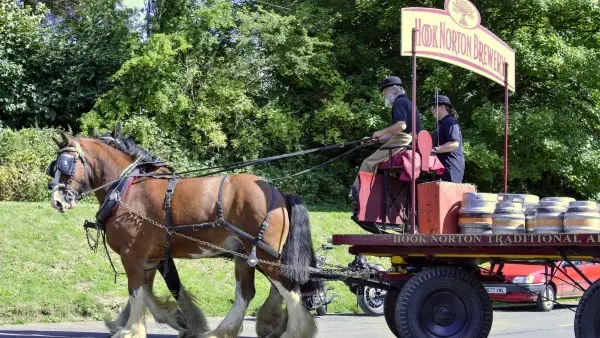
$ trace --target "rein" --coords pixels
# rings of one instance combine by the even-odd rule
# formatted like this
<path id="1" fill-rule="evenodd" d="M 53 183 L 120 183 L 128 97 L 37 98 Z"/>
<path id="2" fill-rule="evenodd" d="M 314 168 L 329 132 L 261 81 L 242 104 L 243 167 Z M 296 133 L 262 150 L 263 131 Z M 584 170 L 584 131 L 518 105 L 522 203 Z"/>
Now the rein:
<path id="1" fill-rule="evenodd" d="M 215 169 L 222 169 L 187 177 L 204 177 L 237 169 L 275 161 L 308 154 L 323 151 L 334 149 L 340 149 L 350 145 L 358 144 L 364 141 L 364 139 L 352 141 L 336 144 L 290 153 L 247 161 L 233 163 L 231 164 L 214 166 L 195 169 L 176 173 L 182 175 L 202 172 Z M 288 176 L 275 178 L 269 181 L 278 181 L 288 179 L 317 169 L 322 167 L 363 147 L 361 144 L 352 149 L 323 163 L 297 173 Z M 78 194 L 76 199 L 79 200 L 111 185 L 125 178 L 135 177 L 131 175 L 121 175 L 120 177 L 96 188 Z M 134 176 L 138 178 L 148 177 L 164 179 L 171 179 L 175 174 L 171 173 L 157 174 L 155 173 L 141 173 Z M 147 162 L 144 164 L 157 164 L 165 166 L 165 162 Z"/>
<path id="2" fill-rule="evenodd" d="M 352 141 L 329 145 L 321 147 L 279 155 L 261 158 L 253 160 L 209 167 L 195 169 L 181 172 L 178 174 L 186 174 L 199 172 L 216 169 L 222 169 L 218 171 L 199 175 L 202 176 L 208 176 L 213 174 L 240 168 L 252 166 L 259 164 L 265 163 L 288 158 L 304 155 L 316 152 L 324 151 L 332 149 L 339 149 L 347 146 L 361 143 L 364 140 L 355 140 L 357 141 Z"/>

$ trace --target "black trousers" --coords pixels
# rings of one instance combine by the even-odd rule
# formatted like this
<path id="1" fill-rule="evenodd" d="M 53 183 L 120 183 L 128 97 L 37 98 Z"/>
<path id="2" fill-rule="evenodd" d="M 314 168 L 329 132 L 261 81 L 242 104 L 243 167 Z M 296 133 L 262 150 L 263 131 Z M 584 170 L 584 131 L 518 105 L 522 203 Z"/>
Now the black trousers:
<path id="1" fill-rule="evenodd" d="M 454 171 L 450 171 L 446 170 L 442 175 L 437 177 L 439 178 L 443 181 L 458 183 L 463 183 L 463 178 L 464 174 Z"/>

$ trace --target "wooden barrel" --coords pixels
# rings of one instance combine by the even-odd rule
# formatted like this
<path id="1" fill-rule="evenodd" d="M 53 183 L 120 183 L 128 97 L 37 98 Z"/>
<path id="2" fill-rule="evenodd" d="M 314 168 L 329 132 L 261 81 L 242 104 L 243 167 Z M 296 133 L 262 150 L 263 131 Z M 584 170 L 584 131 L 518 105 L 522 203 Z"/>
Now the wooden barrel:
<path id="1" fill-rule="evenodd" d="M 541 199 L 541 201 L 546 202 L 546 201 L 551 202 L 558 202 L 564 205 L 566 209 L 568 207 L 570 202 L 574 202 L 577 201 L 573 198 L 567 197 L 545 197 Z"/>
<path id="2" fill-rule="evenodd" d="M 596 233 L 600 232 L 600 213 L 598 210 L 598 205 L 596 202 L 588 201 L 577 201 L 569 203 L 569 207 L 564 216 L 564 231 L 568 233 Z"/>
<path id="3" fill-rule="evenodd" d="M 544 200 L 544 197 L 536 209 L 534 232 L 537 233 L 562 233 L 564 229 L 563 223 L 565 214 L 567 207 L 562 200 L 555 199 L 553 200 Z"/>
<path id="4" fill-rule="evenodd" d="M 492 234 L 519 234 L 525 232 L 525 216 L 522 203 L 514 201 L 512 202 L 501 202 L 497 203 L 492 218 Z"/>
<path id="5" fill-rule="evenodd" d="M 525 231 L 529 233 L 534 232 L 535 212 L 540 199 L 538 196 L 529 194 L 502 194 L 503 199 L 502 200 L 506 202 L 518 202 L 523 203 L 523 206 L 525 214 Z"/>
<path id="6" fill-rule="evenodd" d="M 491 229 L 492 225 L 492 217 L 497 199 L 498 198 L 496 194 L 483 193 L 473 193 L 469 192 L 464 194 L 459 212 L 459 223 L 460 233 L 465 234 L 481 234 Z"/>
<path id="7" fill-rule="evenodd" d="M 535 195 L 527 194 L 498 194 L 502 196 L 501 202 L 502 201 L 513 201 L 520 202 L 524 205 L 531 204 L 535 204 L 539 203 L 539 197 Z"/>
<path id="8" fill-rule="evenodd" d="M 534 204 L 529 204 L 525 205 L 525 229 L 527 233 L 533 233 L 535 228 L 535 220 L 536 210 L 538 206 L 539 202 Z"/>

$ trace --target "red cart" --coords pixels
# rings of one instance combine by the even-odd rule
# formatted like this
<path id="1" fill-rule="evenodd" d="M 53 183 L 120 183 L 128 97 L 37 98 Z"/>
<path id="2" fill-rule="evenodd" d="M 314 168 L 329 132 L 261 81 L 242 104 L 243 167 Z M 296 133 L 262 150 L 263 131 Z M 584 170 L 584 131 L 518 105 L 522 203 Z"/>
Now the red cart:
<path id="1" fill-rule="evenodd" d="M 490 299 L 482 283 L 511 283 L 503 278 L 502 265 L 509 262 L 524 262 L 546 266 L 548 280 L 565 268 L 557 261 L 565 261 L 591 285 L 580 300 L 575 317 L 575 337 L 600 337 L 600 282 L 593 283 L 573 264 L 571 260 L 600 260 L 600 234 L 547 234 L 483 235 L 440 234 L 432 235 L 410 234 L 386 235 L 333 235 L 333 245 L 349 245 L 349 252 L 354 255 L 390 257 L 392 265 L 391 271 L 377 272 L 370 280 L 365 282 L 388 290 L 385 302 L 385 319 L 391 331 L 398 337 L 487 337 L 492 325 L 493 313 Z M 484 262 L 491 262 L 486 270 L 479 265 Z M 574 280 L 570 280 L 576 287 L 583 288 Z"/>

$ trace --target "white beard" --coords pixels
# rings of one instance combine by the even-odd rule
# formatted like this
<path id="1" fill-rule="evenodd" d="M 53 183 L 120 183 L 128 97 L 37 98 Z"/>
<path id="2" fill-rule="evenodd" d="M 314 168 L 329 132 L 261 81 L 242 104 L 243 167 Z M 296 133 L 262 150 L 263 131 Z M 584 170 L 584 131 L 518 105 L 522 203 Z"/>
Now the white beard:
<path id="1" fill-rule="evenodd" d="M 395 99 L 396 98 L 392 95 L 388 96 L 386 96 L 384 100 L 384 103 L 386 107 L 392 107 L 393 103 Z"/>

